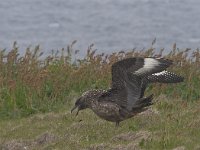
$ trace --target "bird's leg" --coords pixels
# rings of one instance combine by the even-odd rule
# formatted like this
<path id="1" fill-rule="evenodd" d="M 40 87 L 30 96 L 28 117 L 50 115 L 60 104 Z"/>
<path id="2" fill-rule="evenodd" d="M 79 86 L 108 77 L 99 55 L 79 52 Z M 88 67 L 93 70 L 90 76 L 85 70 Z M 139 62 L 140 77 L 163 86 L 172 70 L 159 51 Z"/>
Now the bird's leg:
<path id="1" fill-rule="evenodd" d="M 115 126 L 118 127 L 119 127 L 119 121 L 117 121 Z"/>

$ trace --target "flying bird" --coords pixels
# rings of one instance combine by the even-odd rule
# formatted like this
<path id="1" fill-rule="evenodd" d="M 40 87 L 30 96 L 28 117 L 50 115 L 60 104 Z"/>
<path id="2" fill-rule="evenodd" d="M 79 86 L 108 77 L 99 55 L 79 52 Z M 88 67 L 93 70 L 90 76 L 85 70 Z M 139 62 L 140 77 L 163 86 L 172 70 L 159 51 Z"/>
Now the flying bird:
<path id="1" fill-rule="evenodd" d="M 173 62 L 170 60 L 162 58 L 155 58 L 151 57 L 147 58 L 137 57 L 132 58 L 128 58 L 117 62 L 112 65 L 112 79 L 111 88 L 107 90 L 102 90 L 100 89 L 90 90 L 82 94 L 76 101 L 74 106 L 71 111 L 72 112 L 77 108 L 78 110 L 76 114 L 78 116 L 79 111 L 88 108 L 92 109 L 95 114 L 99 116 L 99 117 L 108 121 L 115 122 L 117 127 L 121 121 L 128 119 L 145 110 L 149 106 L 153 104 L 152 99 L 153 101 L 153 94 L 146 97 L 144 97 L 144 93 L 146 88 L 148 84 L 157 82 L 162 83 L 176 83 L 181 82 L 185 79 L 180 76 L 166 70 Z"/>

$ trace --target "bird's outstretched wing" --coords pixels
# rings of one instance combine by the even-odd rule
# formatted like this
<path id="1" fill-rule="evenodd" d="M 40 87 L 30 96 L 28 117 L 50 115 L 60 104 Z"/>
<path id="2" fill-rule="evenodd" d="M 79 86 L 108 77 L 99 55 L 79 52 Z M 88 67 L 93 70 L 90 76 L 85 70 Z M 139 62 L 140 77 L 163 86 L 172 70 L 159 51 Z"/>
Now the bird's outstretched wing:
<path id="1" fill-rule="evenodd" d="M 124 87 L 123 83 L 124 79 L 124 75 L 128 72 L 132 73 L 137 76 L 141 78 L 141 79 L 150 75 L 160 72 L 164 70 L 172 64 L 172 61 L 167 59 L 159 58 L 148 58 L 137 57 L 133 58 L 129 58 L 116 62 L 112 67 L 112 88 L 115 88 L 120 89 Z"/>
<path id="2" fill-rule="evenodd" d="M 108 100 L 114 101 L 118 104 L 123 107 L 125 107 L 129 110 L 131 110 L 136 102 L 138 101 L 141 95 L 142 89 L 141 87 L 142 83 L 142 79 L 149 76 L 150 75 L 160 72 L 164 70 L 172 64 L 172 61 L 164 59 L 150 58 L 145 58 L 137 57 L 135 58 L 129 58 L 116 62 L 112 67 L 112 88 L 110 94 L 110 100 L 108 97 Z"/>
<path id="3" fill-rule="evenodd" d="M 156 82 L 163 83 L 176 83 L 181 82 L 185 79 L 184 78 L 174 73 L 167 71 L 164 70 L 164 71 L 157 73 L 155 73 L 147 77 L 148 81 L 152 83 Z"/>
<path id="4" fill-rule="evenodd" d="M 141 87 L 142 87 L 140 99 L 141 98 L 145 95 L 144 94 L 145 90 L 148 85 L 148 84 L 153 83 L 157 83 L 155 82 L 162 83 L 174 83 L 183 82 L 184 78 L 174 73 L 164 70 L 164 71 L 157 73 L 151 74 L 153 75 L 147 76 L 148 77 L 142 79 L 142 83 Z"/>

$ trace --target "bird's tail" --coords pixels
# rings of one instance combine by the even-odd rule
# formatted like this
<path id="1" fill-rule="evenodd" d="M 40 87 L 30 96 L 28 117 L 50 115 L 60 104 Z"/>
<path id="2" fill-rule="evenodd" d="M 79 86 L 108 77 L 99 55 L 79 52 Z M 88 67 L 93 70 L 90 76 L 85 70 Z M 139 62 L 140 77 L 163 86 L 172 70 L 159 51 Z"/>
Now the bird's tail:
<path id="1" fill-rule="evenodd" d="M 139 111 L 140 112 L 144 111 L 146 107 L 152 105 L 153 104 L 152 99 L 153 101 L 153 94 L 150 95 L 150 96 L 143 98 L 139 99 L 134 106 L 132 110 L 135 112 L 135 111 L 138 112 Z"/>

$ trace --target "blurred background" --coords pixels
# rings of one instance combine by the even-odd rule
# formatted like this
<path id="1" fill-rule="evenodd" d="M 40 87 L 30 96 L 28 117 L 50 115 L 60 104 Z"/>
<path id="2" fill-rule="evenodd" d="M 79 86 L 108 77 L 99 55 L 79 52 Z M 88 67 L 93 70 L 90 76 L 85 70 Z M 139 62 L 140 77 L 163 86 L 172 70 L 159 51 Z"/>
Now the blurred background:
<path id="1" fill-rule="evenodd" d="M 40 44 L 42 50 L 46 53 L 50 53 L 52 49 L 56 50 L 67 47 L 72 41 L 77 40 L 76 49 L 80 49 L 80 54 L 84 54 L 90 44 L 94 43 L 99 52 L 111 53 L 115 51 L 128 50 L 135 48 L 140 49 L 149 48 L 154 38 L 157 38 L 155 46 L 158 49 L 163 48 L 171 50 L 173 43 L 177 43 L 177 47 L 182 48 L 190 48 L 195 49 L 200 46 L 200 8 L 199 10 L 200 0 L 163 0 L 165 1 L 157 0 L 84 0 L 30 0 L 0 0 L 0 12 L 1 16 L 0 23 L 0 49 L 5 49 L 9 50 L 12 46 L 14 41 L 17 41 L 21 53 L 23 53 L 28 46 L 33 46 Z"/>

